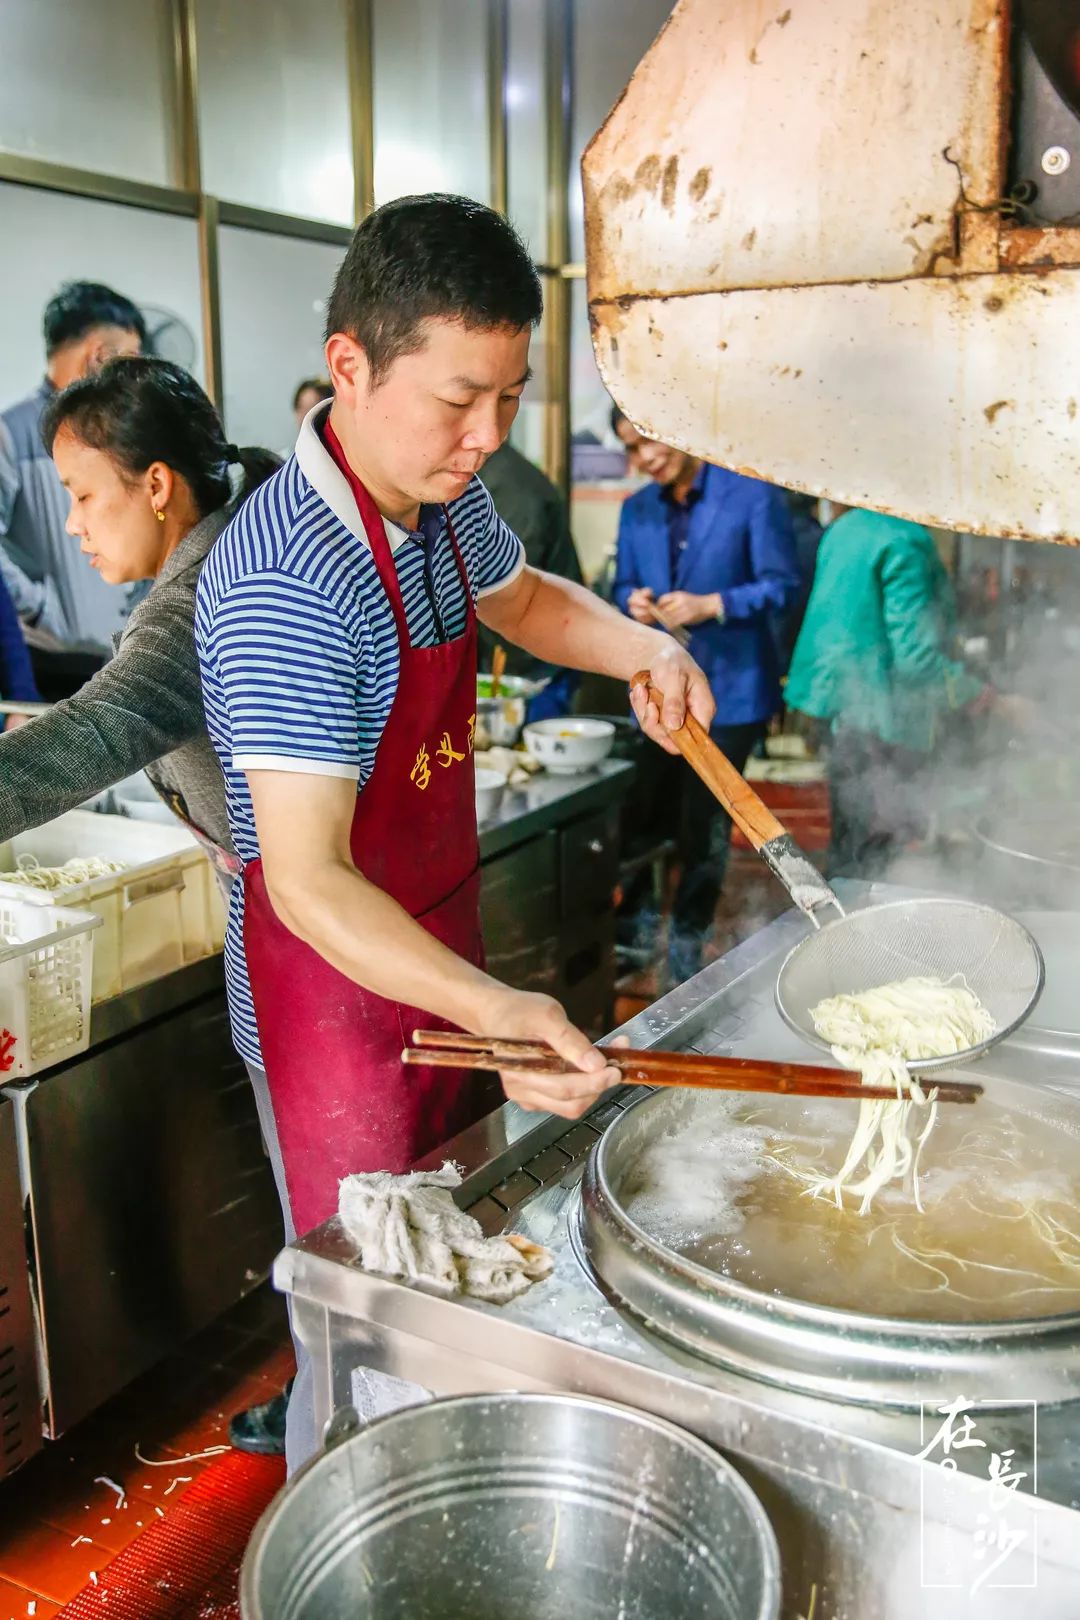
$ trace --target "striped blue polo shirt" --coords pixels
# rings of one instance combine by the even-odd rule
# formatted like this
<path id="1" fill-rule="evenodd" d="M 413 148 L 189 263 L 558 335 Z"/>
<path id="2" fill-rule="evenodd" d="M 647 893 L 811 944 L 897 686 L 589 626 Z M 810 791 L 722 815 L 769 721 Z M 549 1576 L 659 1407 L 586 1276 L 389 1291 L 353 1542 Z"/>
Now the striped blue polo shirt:
<path id="1" fill-rule="evenodd" d="M 246 773 L 260 768 L 349 777 L 363 792 L 397 690 L 399 661 L 396 627 L 352 493 L 318 433 L 317 423 L 330 407 L 320 404 L 304 422 L 293 457 L 242 505 L 207 558 L 197 587 L 196 634 L 208 731 L 224 773 L 229 822 L 236 851 L 246 863 L 260 854 Z M 413 647 L 428 647 L 463 633 L 467 602 L 445 523 L 434 525 L 426 511 L 430 568 L 425 569 L 425 539 L 385 520 Z M 449 509 L 474 600 L 509 584 L 525 565 L 522 544 L 497 516 L 487 490 L 476 478 Z M 262 1066 L 243 946 L 243 891 L 238 882 L 231 895 L 225 951 L 227 988 L 234 1043 L 245 1061 Z"/>

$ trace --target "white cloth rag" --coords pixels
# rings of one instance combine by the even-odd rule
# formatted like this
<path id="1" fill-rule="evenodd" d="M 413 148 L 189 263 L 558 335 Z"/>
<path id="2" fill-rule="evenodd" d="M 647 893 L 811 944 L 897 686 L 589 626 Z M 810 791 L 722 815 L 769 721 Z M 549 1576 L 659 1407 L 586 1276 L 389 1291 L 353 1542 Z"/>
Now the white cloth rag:
<path id="1" fill-rule="evenodd" d="M 339 1183 L 339 1216 L 349 1236 L 359 1245 L 362 1268 L 422 1283 L 446 1293 L 460 1293 L 502 1304 L 550 1274 L 554 1264 L 551 1252 L 514 1234 L 486 1237 L 476 1219 L 455 1205 L 452 1194 L 462 1177 L 448 1160 L 439 1171 L 396 1175 L 386 1172 L 349 1175 Z"/>

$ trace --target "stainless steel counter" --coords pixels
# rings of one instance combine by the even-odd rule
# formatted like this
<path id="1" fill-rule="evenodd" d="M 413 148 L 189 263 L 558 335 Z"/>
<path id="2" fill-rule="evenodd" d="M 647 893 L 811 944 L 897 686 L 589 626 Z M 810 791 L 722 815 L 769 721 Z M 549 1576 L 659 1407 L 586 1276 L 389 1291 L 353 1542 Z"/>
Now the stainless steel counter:
<path id="1" fill-rule="evenodd" d="M 634 772 L 633 764 L 608 758 L 590 771 L 574 776 L 553 776 L 543 771 L 521 786 L 507 790 L 496 814 L 479 825 L 481 862 L 485 862 L 523 840 L 547 832 L 566 821 L 608 807 L 628 791 Z M 481 753 L 476 758 L 481 765 L 484 757 Z"/>
<path id="2" fill-rule="evenodd" d="M 901 1620 L 1012 1616 L 1018 1592 L 986 1578 L 1001 1523 L 1021 1537 L 1001 1578 L 1026 1587 L 1021 1602 L 1030 1620 L 1075 1620 L 1080 1604 L 1080 1402 L 1040 1411 L 1036 1441 L 1028 1391 L 993 1388 L 956 1390 L 976 1406 L 977 1434 L 986 1446 L 954 1452 L 955 1473 L 918 1454 L 942 1420 L 935 1412 L 886 1411 L 791 1393 L 705 1363 L 665 1342 L 602 1296 L 573 1249 L 579 1181 L 590 1146 L 633 1097 L 624 1090 L 576 1126 L 506 1106 L 449 1147 L 467 1174 L 461 1197 L 491 1231 L 506 1225 L 552 1247 L 557 1261 L 552 1278 L 504 1308 L 439 1297 L 358 1270 L 354 1247 L 334 1221 L 287 1249 L 275 1264 L 275 1280 L 293 1296 L 297 1322 L 315 1357 L 317 1414 L 325 1421 L 336 1407 L 372 1394 L 389 1404 L 436 1394 L 499 1389 L 563 1389 L 605 1396 L 667 1416 L 723 1449 L 759 1493 L 780 1537 L 784 1563 L 786 1620 Z M 792 912 L 624 1027 L 633 1044 L 799 1058 L 807 1055 L 775 1011 L 771 991 L 777 962 L 807 925 Z M 1052 926 L 1034 922 L 1048 955 L 1048 988 L 1033 1025 L 982 1061 L 980 1071 L 1080 1094 L 1080 1019 L 1070 1013 L 1077 979 L 1061 917 Z M 1037 1466 L 1038 1498 L 1009 1494 L 1006 1510 L 986 1477 L 988 1457 L 1011 1452 L 1029 1490 Z M 1017 1402 L 1013 1409 L 987 1413 L 977 1402 Z M 848 903 L 868 897 L 861 886 L 846 886 Z"/>

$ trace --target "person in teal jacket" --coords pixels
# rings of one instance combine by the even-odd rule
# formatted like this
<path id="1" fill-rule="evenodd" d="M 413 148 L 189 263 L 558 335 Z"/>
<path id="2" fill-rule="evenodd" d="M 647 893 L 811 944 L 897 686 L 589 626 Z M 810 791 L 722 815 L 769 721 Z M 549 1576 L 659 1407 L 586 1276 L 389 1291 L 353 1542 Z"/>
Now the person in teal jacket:
<path id="1" fill-rule="evenodd" d="M 950 653 L 956 622 L 954 592 L 929 530 L 917 523 L 865 510 L 848 509 L 826 530 L 819 550 L 813 587 L 791 664 L 785 697 L 788 706 L 829 727 L 829 768 L 833 820 L 830 865 L 832 875 L 872 876 L 881 872 L 900 847 L 925 833 L 925 784 L 919 773 L 944 739 L 952 716 L 991 708 L 1002 700 Z"/>

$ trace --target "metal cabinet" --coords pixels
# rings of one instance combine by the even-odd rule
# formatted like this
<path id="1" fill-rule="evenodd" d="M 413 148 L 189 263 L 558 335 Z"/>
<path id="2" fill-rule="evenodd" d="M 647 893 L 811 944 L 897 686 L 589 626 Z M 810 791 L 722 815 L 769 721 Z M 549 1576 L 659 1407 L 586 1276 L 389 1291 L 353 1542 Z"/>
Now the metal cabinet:
<path id="1" fill-rule="evenodd" d="M 483 862 L 481 907 L 489 970 L 497 977 L 518 988 L 546 992 L 562 1001 L 573 1020 L 589 1031 L 599 1033 L 610 1024 L 614 995 L 614 923 L 613 898 L 618 872 L 618 809 L 613 805 L 539 833 Z"/>
<path id="2" fill-rule="evenodd" d="M 19 1176 L 14 1106 L 0 1097 L 0 1479 L 25 1462 L 42 1444 L 40 1401 Z"/>
<path id="3" fill-rule="evenodd" d="M 56 1437 L 226 1309 L 262 1277 L 282 1242 L 281 1218 L 246 1071 L 231 1047 L 223 992 L 217 988 L 129 1031 L 26 1087 L 10 1091 L 21 1140 L 39 1328 L 48 1380 L 45 1408 L 46 1432 Z M 204 967 L 220 985 L 220 960 Z"/>

